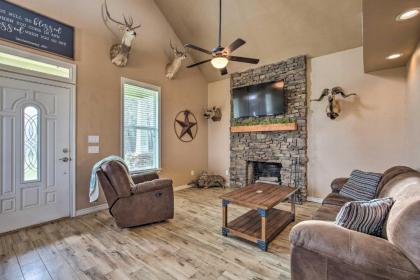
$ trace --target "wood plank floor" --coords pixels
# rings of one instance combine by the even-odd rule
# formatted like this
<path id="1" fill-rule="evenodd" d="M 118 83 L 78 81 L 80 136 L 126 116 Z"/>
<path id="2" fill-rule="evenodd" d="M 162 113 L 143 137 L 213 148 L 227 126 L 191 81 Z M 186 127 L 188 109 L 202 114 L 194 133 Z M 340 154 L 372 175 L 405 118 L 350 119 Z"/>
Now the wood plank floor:
<path id="1" fill-rule="evenodd" d="M 175 193 L 175 219 L 168 222 L 130 229 L 119 229 L 107 211 L 103 211 L 71 219 L 66 219 L 0 236 L 0 279 L 24 279 L 28 280 L 39 279 L 200 279 L 290 279 L 290 246 L 288 240 L 291 224 L 269 245 L 269 252 L 262 252 L 253 244 L 238 239 L 221 236 L 222 211 L 219 196 L 230 189 L 185 189 Z M 315 203 L 306 203 L 296 207 L 297 219 L 293 224 L 308 219 L 319 206 Z M 229 213 L 230 220 L 247 211 L 243 208 L 230 206 Z M 279 204 L 280 209 L 289 210 L 290 204 Z"/>

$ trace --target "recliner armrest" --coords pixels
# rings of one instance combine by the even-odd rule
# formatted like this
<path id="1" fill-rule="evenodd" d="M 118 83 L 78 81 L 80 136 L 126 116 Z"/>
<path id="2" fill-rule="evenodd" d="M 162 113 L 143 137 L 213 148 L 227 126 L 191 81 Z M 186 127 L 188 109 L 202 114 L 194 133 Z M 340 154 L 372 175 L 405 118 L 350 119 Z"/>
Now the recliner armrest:
<path id="1" fill-rule="evenodd" d="M 150 181 L 157 179 L 159 179 L 159 176 L 157 172 L 150 172 L 146 173 L 134 174 L 131 176 L 134 183 L 137 184 L 145 182 Z"/>
<path id="2" fill-rule="evenodd" d="M 361 268 L 374 273 L 379 273 L 388 272 L 393 274 L 399 271 L 416 274 L 418 270 L 398 248 L 385 239 L 347 229 L 337 225 L 332 222 L 320 221 L 304 221 L 293 227 L 290 234 L 290 240 L 293 246 L 300 247 L 332 259 L 336 262 L 341 262 Z"/>
<path id="3" fill-rule="evenodd" d="M 331 186 L 332 192 L 336 193 L 340 193 L 339 192 L 346 182 L 347 182 L 348 178 L 336 178 L 331 182 Z"/>
<path id="4" fill-rule="evenodd" d="M 156 179 L 154 180 L 145 182 L 137 184 L 131 189 L 132 194 L 136 194 L 154 191 L 168 188 L 172 188 L 173 183 L 171 179 Z"/>

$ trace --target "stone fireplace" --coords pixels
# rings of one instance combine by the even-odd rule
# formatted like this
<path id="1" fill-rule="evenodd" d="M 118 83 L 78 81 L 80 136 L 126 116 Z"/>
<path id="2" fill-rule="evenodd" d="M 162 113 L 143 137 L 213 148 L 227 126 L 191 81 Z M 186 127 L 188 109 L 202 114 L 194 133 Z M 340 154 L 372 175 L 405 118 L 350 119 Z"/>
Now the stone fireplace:
<path id="1" fill-rule="evenodd" d="M 230 137 L 230 186 L 244 186 L 256 180 L 254 166 L 258 166 L 270 171 L 270 176 L 263 172 L 262 177 L 273 177 L 271 171 L 279 172 L 279 183 L 293 187 L 301 187 L 300 201 L 306 200 L 307 170 L 307 98 L 306 61 L 305 56 L 299 56 L 277 63 L 260 67 L 231 75 L 231 89 L 251 85 L 275 81 L 284 81 L 287 106 L 287 114 L 273 117 L 262 117 L 262 119 L 269 118 L 288 118 L 297 123 L 297 130 L 291 131 L 259 132 L 245 132 L 237 133 L 231 132 Z"/>

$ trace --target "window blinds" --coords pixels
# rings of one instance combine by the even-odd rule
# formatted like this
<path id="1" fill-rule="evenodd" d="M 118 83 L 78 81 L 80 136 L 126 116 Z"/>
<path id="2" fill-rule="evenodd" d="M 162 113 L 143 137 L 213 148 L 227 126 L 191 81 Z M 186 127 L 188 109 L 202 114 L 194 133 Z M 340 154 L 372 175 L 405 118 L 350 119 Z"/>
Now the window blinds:
<path id="1" fill-rule="evenodd" d="M 159 124 L 159 91 L 154 90 L 130 83 L 124 82 L 123 86 L 124 100 L 123 121 L 123 146 L 124 158 L 129 168 L 130 172 L 136 172 L 159 168 L 160 149 Z"/>

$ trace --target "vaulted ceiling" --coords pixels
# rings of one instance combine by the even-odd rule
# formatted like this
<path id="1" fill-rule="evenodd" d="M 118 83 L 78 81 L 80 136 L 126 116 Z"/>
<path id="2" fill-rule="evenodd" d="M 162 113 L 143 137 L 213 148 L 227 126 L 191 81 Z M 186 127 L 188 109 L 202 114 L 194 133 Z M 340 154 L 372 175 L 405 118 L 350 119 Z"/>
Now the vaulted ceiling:
<path id="1" fill-rule="evenodd" d="M 260 64 L 272 63 L 293 56 L 305 54 L 311 57 L 315 57 L 351 48 L 362 46 L 362 0 L 348 0 L 342 1 L 330 0 L 223 0 L 222 32 L 222 45 L 226 46 L 238 37 L 248 41 L 246 45 L 237 50 L 234 54 L 240 56 L 246 56 L 260 58 Z M 191 43 L 209 50 L 217 46 L 218 14 L 218 0 L 154 0 L 166 17 L 183 43 Z M 214 81 L 224 78 L 208 63 L 199 67 L 208 81 Z M 240 71 L 254 66 L 235 62 L 231 62 L 228 67 L 230 73 Z M 190 49 L 189 53 L 196 62 L 209 58 L 205 55 Z"/>

